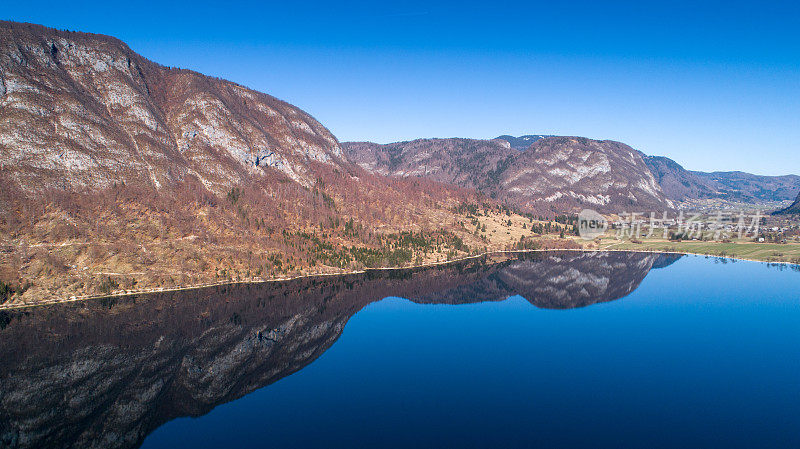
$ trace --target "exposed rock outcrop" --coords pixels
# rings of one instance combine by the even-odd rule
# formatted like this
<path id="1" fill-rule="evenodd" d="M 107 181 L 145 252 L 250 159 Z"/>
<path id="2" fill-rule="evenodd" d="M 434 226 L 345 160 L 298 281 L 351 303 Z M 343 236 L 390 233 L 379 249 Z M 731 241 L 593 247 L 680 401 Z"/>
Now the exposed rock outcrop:
<path id="1" fill-rule="evenodd" d="M 140 56 L 119 40 L 105 36 L 56 30 L 29 24 L 0 22 L 0 147 L 0 166 L 13 167 L 12 176 L 25 191 L 40 191 L 47 188 L 79 189 L 104 187 L 117 183 L 137 183 L 159 188 L 193 176 L 213 191 L 223 191 L 252 177 L 275 171 L 305 186 L 311 186 L 315 179 L 311 162 L 336 166 L 345 164 L 337 139 L 310 115 L 287 103 L 228 81 L 209 77 L 187 70 L 173 69 L 156 64 Z"/>

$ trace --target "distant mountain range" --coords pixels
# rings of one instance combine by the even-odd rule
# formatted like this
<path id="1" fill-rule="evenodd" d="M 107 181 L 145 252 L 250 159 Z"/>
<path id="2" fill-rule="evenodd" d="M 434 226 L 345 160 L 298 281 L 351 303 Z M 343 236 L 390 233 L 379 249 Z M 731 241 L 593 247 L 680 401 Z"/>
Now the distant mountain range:
<path id="1" fill-rule="evenodd" d="M 666 157 L 650 156 L 645 156 L 645 162 L 668 197 L 673 200 L 681 202 L 689 200 L 718 199 L 736 202 L 756 204 L 760 203 L 788 201 L 794 198 L 800 190 L 800 176 L 793 175 L 777 176 L 768 176 L 756 175 L 738 171 L 728 172 L 700 172 L 687 170 L 674 161 Z"/>
<path id="2" fill-rule="evenodd" d="M 690 171 L 667 157 L 649 156 L 619 142 L 601 141 L 578 137 L 531 135 L 516 137 L 504 135 L 492 140 L 462 139 L 425 139 L 381 145 L 367 142 L 346 142 L 342 144 L 345 155 L 367 170 L 386 176 L 406 177 L 415 176 L 475 189 L 531 212 L 544 213 L 572 212 L 587 207 L 607 212 L 664 210 L 688 205 L 695 206 L 711 199 L 724 202 L 771 205 L 793 199 L 800 190 L 800 176 L 762 176 L 739 172 L 719 172 L 709 173 Z"/>

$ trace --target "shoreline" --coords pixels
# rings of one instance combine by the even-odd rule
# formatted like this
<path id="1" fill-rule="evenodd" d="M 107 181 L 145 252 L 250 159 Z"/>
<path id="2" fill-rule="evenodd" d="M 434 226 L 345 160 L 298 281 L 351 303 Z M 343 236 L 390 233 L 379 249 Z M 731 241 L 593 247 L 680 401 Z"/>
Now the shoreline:
<path id="1" fill-rule="evenodd" d="M 540 249 L 518 250 L 500 250 L 490 251 L 476 255 L 462 257 L 446 261 L 399 267 L 380 267 L 357 270 L 328 273 L 314 273 L 276 278 L 253 278 L 241 280 L 232 280 L 183 286 L 151 288 L 136 290 L 124 290 L 112 292 L 110 294 L 71 296 L 67 298 L 57 298 L 42 301 L 0 304 L 0 311 L 21 309 L 108 298 L 119 298 L 129 296 L 195 290 L 204 288 L 244 284 L 257 284 L 281 282 L 286 282 L 294 280 L 321 277 L 345 276 L 349 275 L 364 274 L 370 271 L 386 271 L 409 270 L 441 266 L 469 260 L 500 255 L 551 252 L 617 252 L 659 254 L 669 254 L 701 256 L 730 260 L 768 264 L 785 265 L 798 265 L 797 263 L 782 261 L 766 261 L 739 257 L 677 251 L 649 250 L 601 249 L 569 248 L 571 249 Z"/>

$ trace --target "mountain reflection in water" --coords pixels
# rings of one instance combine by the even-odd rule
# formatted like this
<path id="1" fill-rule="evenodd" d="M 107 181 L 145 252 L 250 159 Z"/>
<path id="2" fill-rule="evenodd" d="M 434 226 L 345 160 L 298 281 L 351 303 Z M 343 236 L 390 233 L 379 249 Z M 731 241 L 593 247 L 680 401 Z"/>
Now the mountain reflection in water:
<path id="1" fill-rule="evenodd" d="M 635 290 L 651 269 L 667 266 L 681 256 L 615 252 L 611 253 L 552 252 L 527 254 L 502 260 L 477 259 L 434 268 L 412 270 L 372 271 L 362 275 L 303 279 L 277 283 L 247 284 L 125 298 L 97 300 L 2 313 L 0 319 L 0 446 L 16 448 L 47 447 L 137 447 L 155 428 L 177 417 L 202 415 L 221 404 L 232 401 L 304 368 L 329 348 L 340 335 L 348 320 L 366 305 L 392 295 L 427 304 L 461 304 L 503 300 L 518 294 L 538 308 L 569 309 L 622 298 Z"/>

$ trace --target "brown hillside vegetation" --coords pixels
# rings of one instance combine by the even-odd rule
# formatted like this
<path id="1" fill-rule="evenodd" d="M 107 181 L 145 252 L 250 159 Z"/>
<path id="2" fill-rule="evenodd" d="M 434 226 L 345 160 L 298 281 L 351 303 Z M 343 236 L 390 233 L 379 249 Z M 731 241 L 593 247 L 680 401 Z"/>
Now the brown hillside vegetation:
<path id="1" fill-rule="evenodd" d="M 183 70 L 167 68 L 148 61 L 114 38 L 50 29 L 35 25 L 0 22 L 0 280 L 0 302 L 36 301 L 49 298 L 306 274 L 444 261 L 492 248 L 520 246 L 522 238 L 538 239 L 542 236 L 508 231 L 483 234 L 466 226 L 479 213 L 483 220 L 500 223 L 499 215 L 516 220 L 517 228 L 526 220 L 469 191 L 423 179 L 389 179 L 370 173 L 345 158 L 336 138 L 310 115 L 289 104 L 230 82 Z M 526 246 L 564 244 L 525 242 Z M 563 229 L 547 228 L 555 235 Z"/>

